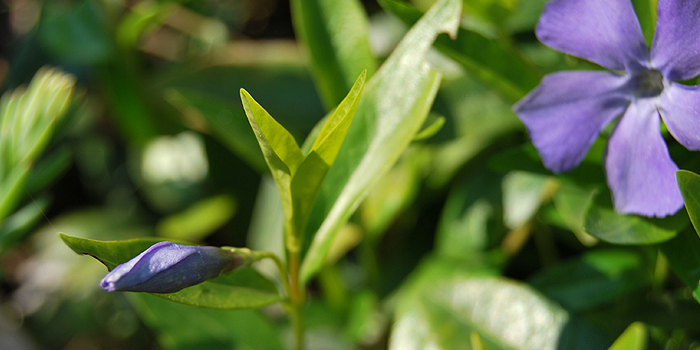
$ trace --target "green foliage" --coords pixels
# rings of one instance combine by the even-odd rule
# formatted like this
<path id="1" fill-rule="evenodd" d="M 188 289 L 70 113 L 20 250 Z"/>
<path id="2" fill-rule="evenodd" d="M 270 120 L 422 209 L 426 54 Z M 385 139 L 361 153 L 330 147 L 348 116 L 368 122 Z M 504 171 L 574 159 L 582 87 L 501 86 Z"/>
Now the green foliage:
<path id="1" fill-rule="evenodd" d="M 605 347 L 606 341 L 604 337 L 557 305 L 525 285 L 495 276 L 487 270 L 466 270 L 439 260 L 431 260 L 422 265 L 409 288 L 401 295 L 397 309 L 397 317 L 389 344 L 389 349 L 472 349 L 474 334 L 478 335 L 480 345 L 490 349 L 589 349 Z"/>
<path id="2" fill-rule="evenodd" d="M 36 75 L 26 90 L 21 88 L 4 94 L 0 102 L 0 223 L 11 213 L 23 196 L 25 183 L 36 160 L 44 150 L 51 139 L 55 127 L 70 107 L 75 79 L 71 76 L 52 69 L 41 69 Z"/>
<path id="3" fill-rule="evenodd" d="M 613 344 L 608 350 L 643 350 L 647 349 L 647 329 L 643 323 L 635 322 L 628 327 L 623 333 Z"/>
<path id="4" fill-rule="evenodd" d="M 278 1 L 117 1 L 81 0 L 73 1 L 14 1 L 7 9 L 9 38 L 0 61 L 0 86 L 7 90 L 0 102 L 0 324 L 0 348 L 9 341 L 28 339 L 38 348 L 247 349 L 694 349 L 700 339 L 697 315 L 700 311 L 700 170 L 697 153 L 685 149 L 663 128 L 672 158 L 681 169 L 676 178 L 687 209 L 661 220 L 614 212 L 603 163 L 612 126 L 603 130 L 578 168 L 557 175 L 544 167 L 512 105 L 535 87 L 546 73 L 599 68 L 578 58 L 558 53 L 539 42 L 533 30 L 547 0 L 291 0 L 288 5 Z M 172 294 L 108 293 L 98 287 L 105 268 L 76 253 L 93 256 L 111 270 L 163 239 L 232 248 L 254 261 L 227 274 Z M 656 17 L 656 0 L 631 0 L 648 44 L 652 41 Z M 196 145 L 169 145 L 160 142 L 185 133 L 197 139 Z M 59 65 L 74 76 L 38 66 Z M 196 168 L 198 177 L 179 176 Z"/>
<path id="5" fill-rule="evenodd" d="M 371 51 L 369 39 L 369 22 L 361 3 L 356 0 L 291 0 L 291 7 L 296 33 L 311 58 L 311 65 L 319 92 L 327 109 L 331 109 L 343 99 L 346 91 L 350 89 L 355 78 L 359 72 L 366 70 L 368 78 L 372 76 L 376 70 L 376 61 Z"/>
<path id="6" fill-rule="evenodd" d="M 241 96 L 246 114 L 277 186 L 286 220 L 285 225 L 288 249 L 297 253 L 300 248 L 299 236 L 303 229 L 315 198 L 326 174 L 335 160 L 352 121 L 360 99 L 366 75 L 366 70 L 358 78 L 352 89 L 326 121 L 308 153 L 304 155 L 291 134 L 264 110 L 245 90 L 241 90 Z"/>
<path id="7" fill-rule="evenodd" d="M 425 61 L 430 46 L 439 33 L 447 32 L 454 36 L 457 28 L 461 3 L 457 1 L 440 1 L 409 31 L 377 73 L 368 82 L 361 102 L 357 109 L 358 121 L 349 129 L 346 141 L 349 146 L 341 149 L 337 159 L 344 166 L 332 168 L 324 182 L 315 207 L 304 234 L 304 245 L 308 246 L 302 266 L 302 280 L 307 281 L 321 268 L 334 237 L 340 228 L 349 218 L 353 211 L 366 195 L 367 191 L 398 159 L 424 122 L 440 81 L 440 75 L 429 67 Z"/>
<path id="8" fill-rule="evenodd" d="M 511 101 L 514 102 L 521 98 L 536 85 L 541 77 L 518 56 L 512 48 L 496 40 L 490 40 L 476 32 L 460 28 L 456 36 L 456 40 L 451 40 L 444 36 L 438 37 L 434 46 L 460 64 L 468 73 L 502 94 Z M 421 12 L 403 2 L 392 0 L 381 0 L 380 4 L 387 10 L 399 17 L 403 22 L 410 26 L 415 24 L 421 16 Z M 473 2 L 464 2 L 471 5 Z"/>
<path id="9" fill-rule="evenodd" d="M 187 305 L 217 309 L 241 309 L 256 308 L 275 303 L 280 300 L 276 285 L 249 267 L 243 267 L 235 270 L 231 273 L 182 290 L 178 292 L 166 294 L 153 294 L 159 297 L 179 303 Z M 61 234 L 61 240 L 78 254 L 90 255 L 98 260 L 111 270 L 118 265 L 128 261 L 152 245 L 163 240 L 152 238 L 144 238 L 121 241 L 98 241 L 73 237 Z"/>

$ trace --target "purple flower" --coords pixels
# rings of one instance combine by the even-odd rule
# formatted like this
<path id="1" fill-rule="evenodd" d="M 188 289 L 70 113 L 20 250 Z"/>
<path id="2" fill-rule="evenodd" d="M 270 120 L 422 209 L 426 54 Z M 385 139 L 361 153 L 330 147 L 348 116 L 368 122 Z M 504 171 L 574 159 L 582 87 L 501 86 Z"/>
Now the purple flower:
<path id="1" fill-rule="evenodd" d="M 160 242 L 153 245 L 129 261 L 116 267 L 101 280 L 100 286 L 107 291 L 126 291 L 160 293 L 172 293 L 216 277 L 237 267 L 241 266 L 244 262 L 244 258 L 237 254 L 220 248 L 183 245 L 167 242 Z"/>
<path id="2" fill-rule="evenodd" d="M 671 135 L 687 149 L 700 150 L 700 86 L 688 86 L 676 83 L 700 75 L 700 0 L 658 0 L 656 32 L 649 51 L 630 0 L 552 0 L 546 6 L 535 30 L 539 40 L 552 48 L 590 61 L 616 72 L 594 71 L 560 72 L 545 76 L 540 85 L 514 106 L 514 110 L 523 122 L 546 167 L 557 173 L 569 170 L 580 163 L 603 128 L 617 116 L 622 115 L 609 140 L 605 158 L 607 181 L 611 190 L 615 209 L 620 213 L 662 217 L 674 213 L 682 207 L 683 201 L 675 180 L 676 164 L 672 161 L 660 132 L 660 118 L 664 122 Z"/>

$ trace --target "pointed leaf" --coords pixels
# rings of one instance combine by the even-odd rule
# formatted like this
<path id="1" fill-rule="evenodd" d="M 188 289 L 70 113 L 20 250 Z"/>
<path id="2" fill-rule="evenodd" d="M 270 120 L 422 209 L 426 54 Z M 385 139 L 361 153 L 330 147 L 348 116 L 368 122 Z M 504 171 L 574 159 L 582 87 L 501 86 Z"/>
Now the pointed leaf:
<path id="1" fill-rule="evenodd" d="M 661 251 L 668 261 L 670 267 L 675 273 L 690 289 L 695 299 L 700 303 L 700 269 L 697 268 L 700 266 L 700 238 L 688 229 L 686 229 L 679 232 L 674 238 L 659 245 Z"/>
<path id="2" fill-rule="evenodd" d="M 513 102 L 523 97 L 526 93 L 537 85 L 541 77 L 532 68 L 527 66 L 510 47 L 497 41 L 486 38 L 478 33 L 461 28 L 458 32 L 457 39 L 453 41 L 443 36 L 438 38 L 435 43 L 435 47 L 459 63 L 467 72 L 487 85 L 492 87 Z M 410 26 L 417 22 L 421 15 L 419 10 L 407 3 L 394 0 L 380 0 L 379 2 L 384 9 L 397 16 L 406 24 Z"/>
<path id="3" fill-rule="evenodd" d="M 586 232 L 601 240 L 612 243 L 619 244 L 652 244 L 666 241 L 674 237 L 680 228 L 684 227 L 685 213 L 679 213 L 668 218 L 660 219 L 649 218 L 633 215 L 624 215 L 616 213 L 607 202 L 605 204 L 597 203 L 593 203 L 588 209 L 585 214 L 584 221 L 584 228 Z M 596 198 L 599 200 L 603 197 L 607 197 L 607 193 L 605 196 L 598 195 Z"/>
<path id="4" fill-rule="evenodd" d="M 251 268 L 240 268 L 231 273 L 182 290 L 176 293 L 162 294 L 153 294 L 161 298 L 192 306 L 220 309 L 234 309 L 257 308 L 277 302 L 280 298 L 275 284 Z M 100 261 L 110 270 L 118 265 L 128 261 L 155 243 L 164 240 L 153 238 L 143 238 L 121 241 L 100 241 L 68 236 L 60 233 L 61 240 L 78 254 L 90 255 Z"/>
<path id="5" fill-rule="evenodd" d="M 241 89 L 240 93 L 246 115 L 260 146 L 266 161 L 275 181 L 283 206 L 286 218 L 291 218 L 293 214 L 293 207 L 291 193 L 291 186 L 292 176 L 303 161 L 304 157 L 298 145 L 291 134 L 282 126 L 261 106 L 253 99 L 247 91 Z"/>
<path id="6" fill-rule="evenodd" d="M 700 236 L 700 175 L 698 175 L 689 171 L 681 170 L 676 172 L 677 182 L 685 203 L 685 206 L 691 221 L 696 231 Z"/>
<path id="7" fill-rule="evenodd" d="M 361 2 L 357 0 L 291 0 L 291 7 L 295 32 L 308 51 L 318 91 L 322 97 L 326 108 L 330 109 L 341 101 L 351 86 L 356 76 L 363 70 L 367 70 L 369 77 L 373 75 L 376 69 L 376 61 L 372 53 L 369 40 L 369 23 Z"/>
<path id="8" fill-rule="evenodd" d="M 643 350 L 647 349 L 647 330 L 644 324 L 639 322 L 635 322 L 630 325 L 620 336 L 613 344 L 608 350 Z"/>
<path id="9" fill-rule="evenodd" d="M 437 3 L 407 34 L 381 68 L 369 81 L 356 112 L 357 116 L 349 131 L 344 145 L 338 155 L 337 166 L 332 168 L 328 173 L 304 234 L 304 244 L 309 247 L 303 262 L 301 274 L 304 281 L 308 281 L 321 267 L 335 235 L 357 207 L 373 184 L 394 165 L 424 123 L 442 77 L 427 64 L 426 56 L 438 34 L 445 31 L 455 35 L 459 23 L 461 0 L 442 0 Z"/>
<path id="10" fill-rule="evenodd" d="M 291 186 L 293 206 L 293 232 L 300 234 L 306 221 L 324 178 L 332 165 L 343 143 L 356 111 L 364 85 L 366 74 L 366 69 L 358 78 L 355 84 L 348 94 L 328 119 L 319 133 L 308 154 L 293 176 Z"/>

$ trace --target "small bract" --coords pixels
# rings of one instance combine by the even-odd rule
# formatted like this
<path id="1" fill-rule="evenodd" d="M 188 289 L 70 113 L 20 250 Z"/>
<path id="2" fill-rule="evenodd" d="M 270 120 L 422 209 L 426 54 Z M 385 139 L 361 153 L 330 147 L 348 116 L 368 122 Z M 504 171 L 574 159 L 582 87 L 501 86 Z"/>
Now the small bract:
<path id="1" fill-rule="evenodd" d="M 172 293 L 219 276 L 244 264 L 245 258 L 236 253 L 215 247 L 182 245 L 169 242 L 160 242 L 153 245 L 134 258 L 123 264 L 117 266 L 101 280 L 100 285 L 105 291 L 126 291 L 160 293 Z"/>

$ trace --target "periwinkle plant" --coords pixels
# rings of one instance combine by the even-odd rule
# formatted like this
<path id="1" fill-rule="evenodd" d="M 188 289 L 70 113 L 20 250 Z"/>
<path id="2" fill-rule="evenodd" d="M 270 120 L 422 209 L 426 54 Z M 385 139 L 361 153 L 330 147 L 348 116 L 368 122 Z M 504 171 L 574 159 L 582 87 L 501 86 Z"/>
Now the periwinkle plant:
<path id="1" fill-rule="evenodd" d="M 677 83 L 700 75 L 700 2 L 693 0 L 659 0 L 657 25 L 650 52 L 630 0 L 553 0 L 546 5 L 536 28 L 536 34 L 541 42 L 557 50 L 594 62 L 615 72 L 592 71 L 560 72 L 547 75 L 538 87 L 515 105 L 514 110 L 523 122 L 546 167 L 556 172 L 568 171 L 580 163 L 602 130 L 618 115 L 623 114 L 609 139 L 605 159 L 605 169 L 615 208 L 620 213 L 663 217 L 677 212 L 684 204 L 675 179 L 678 168 L 670 157 L 660 130 L 660 117 L 676 140 L 690 150 L 700 150 L 700 86 L 688 86 Z"/>

